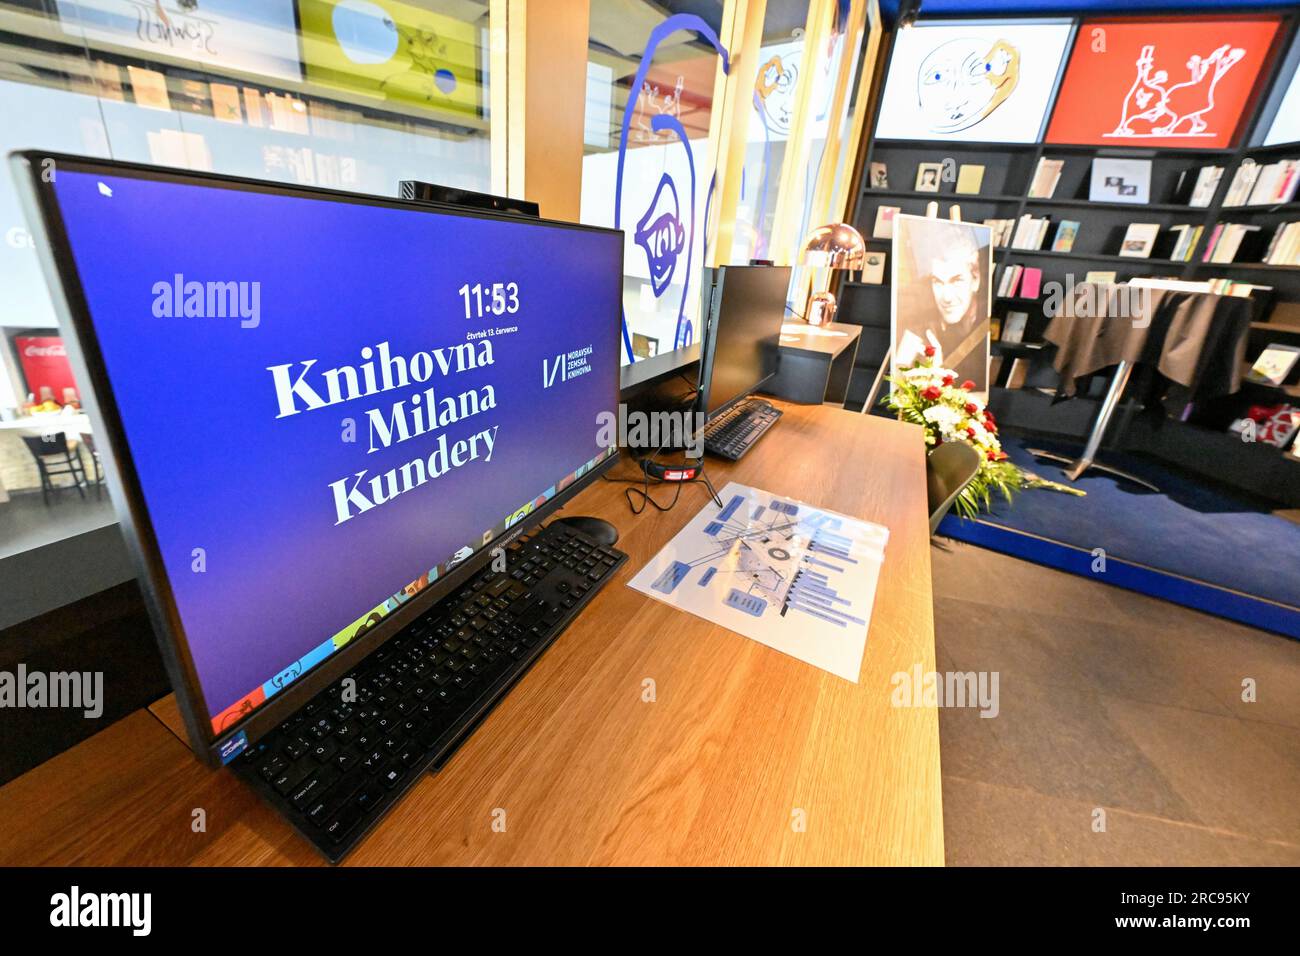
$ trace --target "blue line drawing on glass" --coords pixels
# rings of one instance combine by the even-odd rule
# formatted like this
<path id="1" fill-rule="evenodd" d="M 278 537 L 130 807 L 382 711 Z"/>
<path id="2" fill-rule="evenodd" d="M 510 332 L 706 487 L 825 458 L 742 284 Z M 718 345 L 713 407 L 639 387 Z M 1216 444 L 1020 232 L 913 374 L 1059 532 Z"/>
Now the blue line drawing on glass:
<path id="1" fill-rule="evenodd" d="M 657 133 L 669 130 L 676 134 L 686 154 L 688 168 L 690 172 L 690 189 L 689 200 L 692 213 L 692 228 L 688 231 L 687 254 L 681 297 L 679 303 L 674 349 L 686 347 L 694 342 L 694 330 L 692 324 L 685 314 L 686 303 L 689 292 L 694 239 L 693 221 L 696 198 L 696 177 L 693 156 L 684 128 L 676 118 L 670 115 L 665 114 L 654 117 L 651 128 Z M 665 173 L 663 177 L 671 183 L 670 177 Z M 675 264 L 676 258 L 675 254 L 672 260 Z"/>
<path id="2" fill-rule="evenodd" d="M 665 292 L 674 272 L 679 254 L 685 246 L 685 235 L 681 220 L 680 205 L 675 185 L 669 173 L 664 172 L 650 205 L 638 223 L 633 238 L 646 254 L 654 296 L 658 299 Z"/>
<path id="3" fill-rule="evenodd" d="M 767 244 L 762 225 L 768 197 L 774 135 L 784 138 L 789 134 L 794 91 L 798 81 L 799 67 L 797 55 L 772 55 L 759 69 L 755 79 L 753 94 L 753 105 L 761 122 L 763 134 L 763 150 L 757 199 L 755 206 L 755 235 L 754 258 L 766 258 Z"/>
<path id="4" fill-rule="evenodd" d="M 709 231 L 711 204 L 715 190 L 716 182 L 716 169 L 711 176 L 706 199 L 703 220 L 703 235 L 704 241 L 702 255 L 702 262 L 708 262 L 709 240 Z M 743 166 L 742 168 L 742 183 L 743 181 Z"/>
<path id="5" fill-rule="evenodd" d="M 721 58 L 724 75 L 730 72 L 730 56 L 713 29 L 699 16 L 692 14 L 677 14 L 667 18 L 651 31 L 630 89 L 637 92 L 637 96 L 629 96 L 622 121 L 619 145 L 614 203 L 614 227 L 621 228 L 624 170 L 631 122 L 654 55 L 660 43 L 672 33 L 682 30 L 694 32 L 710 43 Z M 671 114 L 662 114 L 652 119 L 652 127 L 656 132 L 674 127 L 686 150 L 692 178 L 691 229 L 685 230 L 687 246 L 687 271 L 688 277 L 694 242 L 694 167 L 683 128 Z M 629 362 L 638 361 L 633 351 L 626 310 L 623 306 L 621 315 L 623 344 Z M 689 322 L 683 321 L 687 290 L 683 287 L 676 338 L 694 337 Z"/>

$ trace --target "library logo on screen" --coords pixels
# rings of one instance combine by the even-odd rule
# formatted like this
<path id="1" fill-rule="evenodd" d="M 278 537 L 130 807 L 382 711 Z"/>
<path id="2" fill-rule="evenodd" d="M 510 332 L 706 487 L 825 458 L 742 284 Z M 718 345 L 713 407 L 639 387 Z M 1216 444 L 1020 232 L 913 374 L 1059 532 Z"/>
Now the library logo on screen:
<path id="1" fill-rule="evenodd" d="M 568 381 L 591 372 L 590 358 L 593 353 L 593 345 L 588 345 L 585 347 L 558 354 L 550 359 L 542 358 L 542 370 L 543 388 L 548 390 L 560 382 Z"/>

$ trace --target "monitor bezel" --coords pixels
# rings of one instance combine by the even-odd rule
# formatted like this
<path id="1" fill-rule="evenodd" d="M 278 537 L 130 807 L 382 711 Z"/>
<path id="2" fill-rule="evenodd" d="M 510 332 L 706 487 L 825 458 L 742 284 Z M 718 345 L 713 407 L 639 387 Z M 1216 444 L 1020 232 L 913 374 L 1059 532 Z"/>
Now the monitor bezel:
<path id="1" fill-rule="evenodd" d="M 699 368 L 698 399 L 697 410 L 705 416 L 705 421 L 712 421 L 763 388 L 779 374 L 780 322 L 777 333 L 778 364 L 776 369 L 749 388 L 736 395 L 712 411 L 708 408 L 713 392 L 713 375 L 716 340 L 726 276 L 729 270 L 783 270 L 787 273 L 786 285 L 787 289 L 793 273 L 793 266 L 735 264 L 719 266 L 709 270 L 709 297 L 706 326 L 702 340 Z M 787 304 L 783 298 L 782 323 Z"/>
<path id="2" fill-rule="evenodd" d="M 74 374 L 83 382 L 82 403 L 93 424 L 110 496 L 138 577 L 163 660 L 174 690 L 194 754 L 212 767 L 228 762 L 351 670 L 487 565 L 495 552 L 536 527 L 614 465 L 619 455 L 610 454 L 556 495 L 387 616 L 361 638 L 342 647 L 236 723 L 217 734 L 202 690 L 120 416 L 53 185 L 60 169 L 124 177 L 177 182 L 464 217 L 609 234 L 618 238 L 619 269 L 610 277 L 614 301 L 621 303 L 623 238 L 619 230 L 425 201 L 384 197 L 46 151 L 24 150 L 8 155 L 20 199 L 58 318 Z M 609 327 L 614 355 L 621 355 L 621 330 L 616 312 Z M 610 380 L 611 412 L 619 402 L 619 370 L 616 364 Z"/>

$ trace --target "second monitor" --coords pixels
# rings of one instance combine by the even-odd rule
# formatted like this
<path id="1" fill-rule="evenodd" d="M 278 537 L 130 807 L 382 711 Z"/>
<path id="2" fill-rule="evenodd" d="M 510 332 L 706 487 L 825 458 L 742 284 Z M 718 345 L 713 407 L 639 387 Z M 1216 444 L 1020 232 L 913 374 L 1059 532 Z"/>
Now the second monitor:
<path id="1" fill-rule="evenodd" d="M 704 294 L 707 319 L 700 363 L 699 408 L 707 418 L 705 448 L 709 453 L 738 460 L 782 414 L 769 403 L 748 398 L 776 374 L 779 363 L 779 344 L 792 268 L 788 267 L 732 265 L 706 271 Z"/>

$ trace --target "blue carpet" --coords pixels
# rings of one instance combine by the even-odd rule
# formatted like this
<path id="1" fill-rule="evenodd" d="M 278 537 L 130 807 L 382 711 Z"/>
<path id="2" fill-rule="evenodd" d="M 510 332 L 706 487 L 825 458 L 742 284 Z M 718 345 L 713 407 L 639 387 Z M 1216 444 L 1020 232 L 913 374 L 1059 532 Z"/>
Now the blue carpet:
<path id="1" fill-rule="evenodd" d="M 1267 504 L 1239 496 L 1142 457 L 1105 452 L 1098 458 L 1146 479 L 1161 489 L 1160 495 L 1092 470 L 1074 484 L 1089 493 L 1083 498 L 1042 490 L 1025 491 L 1009 505 L 1000 500 L 980 523 L 946 518 L 940 532 L 964 540 L 1261 627 L 1300 637 L 1300 526 L 1269 513 Z M 1079 447 L 1045 440 L 1003 436 L 1004 448 L 1016 464 L 1047 479 L 1064 481 L 1057 464 L 1032 458 L 1025 445 L 1075 455 Z M 1104 548 L 1109 568 L 1104 576 L 1091 573 L 1092 550 Z"/>

